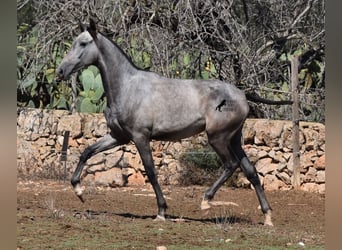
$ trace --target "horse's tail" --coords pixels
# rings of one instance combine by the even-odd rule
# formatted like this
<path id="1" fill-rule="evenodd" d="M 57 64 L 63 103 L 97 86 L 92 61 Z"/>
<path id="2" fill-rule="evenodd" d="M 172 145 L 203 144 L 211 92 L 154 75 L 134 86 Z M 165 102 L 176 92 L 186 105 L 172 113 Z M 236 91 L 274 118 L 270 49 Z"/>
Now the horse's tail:
<path id="1" fill-rule="evenodd" d="M 278 101 L 266 99 L 261 97 L 255 93 L 246 93 L 246 96 L 247 100 L 258 103 L 262 103 L 272 105 L 289 105 L 293 104 L 293 101 L 289 100 L 284 100 Z"/>

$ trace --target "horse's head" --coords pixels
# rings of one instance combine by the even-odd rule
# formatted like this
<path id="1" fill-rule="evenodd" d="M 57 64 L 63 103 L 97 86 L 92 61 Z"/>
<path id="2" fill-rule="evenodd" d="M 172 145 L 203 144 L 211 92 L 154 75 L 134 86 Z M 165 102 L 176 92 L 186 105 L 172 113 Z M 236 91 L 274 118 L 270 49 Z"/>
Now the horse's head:
<path id="1" fill-rule="evenodd" d="M 82 23 L 80 26 L 81 30 L 81 34 L 73 41 L 72 46 L 68 53 L 63 59 L 56 71 L 58 79 L 66 79 L 73 73 L 85 67 L 95 63 L 98 58 L 98 49 L 95 43 L 94 38 L 96 39 L 96 29 L 95 24 L 91 19 L 90 25 L 87 29 Z"/>

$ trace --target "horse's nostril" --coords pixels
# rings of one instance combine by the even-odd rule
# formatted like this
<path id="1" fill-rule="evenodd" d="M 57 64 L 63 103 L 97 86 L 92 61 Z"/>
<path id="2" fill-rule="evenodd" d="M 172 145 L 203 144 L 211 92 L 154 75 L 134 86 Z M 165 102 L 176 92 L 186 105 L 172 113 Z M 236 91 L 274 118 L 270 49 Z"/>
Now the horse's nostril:
<path id="1" fill-rule="evenodd" d="M 58 68 L 56 71 L 57 80 L 58 79 L 62 79 L 63 77 L 63 73 L 64 73 L 62 68 Z"/>

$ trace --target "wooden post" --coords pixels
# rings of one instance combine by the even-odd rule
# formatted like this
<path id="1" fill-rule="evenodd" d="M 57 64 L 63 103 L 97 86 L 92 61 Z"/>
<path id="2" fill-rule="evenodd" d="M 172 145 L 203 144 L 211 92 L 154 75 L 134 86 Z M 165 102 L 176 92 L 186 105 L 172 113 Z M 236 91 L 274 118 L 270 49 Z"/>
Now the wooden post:
<path id="1" fill-rule="evenodd" d="M 70 131 L 66 131 L 65 130 L 63 143 L 62 147 L 61 156 L 60 160 L 63 162 L 64 162 L 64 182 L 65 184 L 67 173 L 66 167 L 67 155 L 67 151 L 69 139 L 70 133 Z"/>
<path id="2" fill-rule="evenodd" d="M 299 188 L 301 183 L 300 178 L 300 156 L 299 133 L 299 110 L 298 87 L 298 67 L 299 63 L 298 61 L 298 57 L 294 55 L 291 61 L 291 77 L 292 97 L 293 101 L 292 112 L 293 128 L 292 132 L 293 144 L 293 169 L 292 184 L 295 189 Z"/>

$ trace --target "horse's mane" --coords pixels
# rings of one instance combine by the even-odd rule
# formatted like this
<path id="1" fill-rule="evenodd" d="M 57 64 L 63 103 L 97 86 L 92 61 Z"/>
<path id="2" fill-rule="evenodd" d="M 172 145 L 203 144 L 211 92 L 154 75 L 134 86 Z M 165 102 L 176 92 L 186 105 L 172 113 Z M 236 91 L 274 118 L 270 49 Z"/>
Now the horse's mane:
<path id="1" fill-rule="evenodd" d="M 147 69 L 143 69 L 139 67 L 133 62 L 131 57 L 129 56 L 128 55 L 116 42 L 105 34 L 101 32 L 98 32 L 100 35 L 104 37 L 104 38 L 112 43 L 129 62 L 133 67 L 139 70 L 147 71 L 145 70 Z"/>

